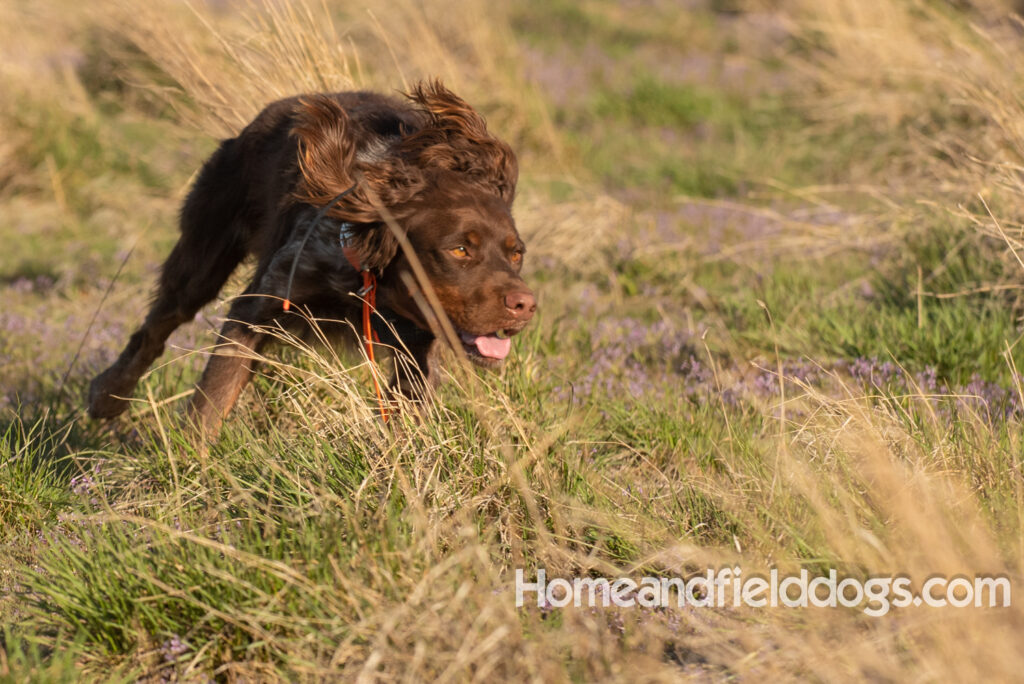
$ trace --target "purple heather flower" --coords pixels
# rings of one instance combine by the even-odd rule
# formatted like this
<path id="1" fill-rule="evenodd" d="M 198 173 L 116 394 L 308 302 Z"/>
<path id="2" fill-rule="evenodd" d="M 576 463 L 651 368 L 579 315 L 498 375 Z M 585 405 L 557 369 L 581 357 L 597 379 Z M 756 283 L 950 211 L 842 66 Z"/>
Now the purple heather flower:
<path id="1" fill-rule="evenodd" d="M 188 643 L 181 640 L 178 635 L 173 635 L 170 639 L 166 640 L 161 646 L 161 651 L 164 657 L 164 661 L 169 663 L 177 660 L 180 656 L 188 651 L 190 647 Z"/>
<path id="2" fill-rule="evenodd" d="M 915 379 L 922 392 L 929 393 L 935 393 L 938 389 L 938 384 L 937 371 L 934 366 L 929 366 L 923 371 L 915 375 Z"/>
<path id="3" fill-rule="evenodd" d="M 94 479 L 88 475 L 79 475 L 72 477 L 70 483 L 71 491 L 77 494 L 85 494 L 92 490 L 96 484 Z"/>
<path id="4" fill-rule="evenodd" d="M 852 378 L 880 387 L 888 384 L 899 375 L 899 368 L 891 361 L 879 362 L 877 358 L 868 359 L 860 357 L 847 366 Z"/>
<path id="5" fill-rule="evenodd" d="M 779 391 L 779 382 L 776 374 L 766 371 L 762 371 L 756 378 L 754 382 L 754 389 L 760 394 L 768 396 L 778 395 Z"/>

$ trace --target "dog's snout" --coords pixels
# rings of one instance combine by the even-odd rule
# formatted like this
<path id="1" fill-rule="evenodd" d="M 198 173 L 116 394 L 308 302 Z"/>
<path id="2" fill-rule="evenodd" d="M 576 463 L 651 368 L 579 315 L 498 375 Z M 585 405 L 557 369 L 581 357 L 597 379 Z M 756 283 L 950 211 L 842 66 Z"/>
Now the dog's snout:
<path id="1" fill-rule="evenodd" d="M 536 310 L 537 306 L 535 297 L 530 291 L 517 291 L 505 295 L 505 306 L 516 319 L 525 321 L 531 319 Z"/>

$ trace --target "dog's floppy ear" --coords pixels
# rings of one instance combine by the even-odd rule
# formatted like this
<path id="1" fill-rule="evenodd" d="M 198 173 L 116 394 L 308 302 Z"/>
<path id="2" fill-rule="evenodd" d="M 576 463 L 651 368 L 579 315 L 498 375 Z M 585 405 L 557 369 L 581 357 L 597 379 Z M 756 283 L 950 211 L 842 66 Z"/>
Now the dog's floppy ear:
<path id="1" fill-rule="evenodd" d="M 507 144 L 491 135 L 482 116 L 437 80 L 428 83 L 420 82 L 407 96 L 421 106 L 430 117 L 429 124 L 402 140 L 400 148 L 404 154 L 425 166 L 435 166 L 466 175 L 498 194 L 510 207 L 514 198 L 518 174 L 518 165 L 514 152 Z"/>
<path id="2" fill-rule="evenodd" d="M 316 207 L 325 206 L 346 190 L 352 188 L 329 212 L 329 216 L 354 224 L 353 246 L 360 255 L 362 268 L 380 271 L 393 259 L 398 249 L 398 244 L 389 227 L 382 222 L 380 207 L 385 207 L 397 216 L 396 206 L 408 202 L 424 185 L 423 172 L 396 157 L 360 163 L 357 156 L 358 143 L 354 127 L 346 112 L 335 99 L 327 95 L 313 95 L 299 99 L 291 132 L 297 139 L 300 178 L 293 194 L 293 200 Z"/>
<path id="3" fill-rule="evenodd" d="M 291 132 L 298 140 L 298 161 L 301 177 L 293 195 L 296 200 L 314 206 L 323 206 L 355 183 L 354 163 L 357 147 L 351 132 L 351 123 L 347 114 L 337 101 L 323 94 L 300 98 L 295 113 L 295 121 Z M 355 204 L 356 197 L 354 191 L 346 198 L 349 205 Z"/>

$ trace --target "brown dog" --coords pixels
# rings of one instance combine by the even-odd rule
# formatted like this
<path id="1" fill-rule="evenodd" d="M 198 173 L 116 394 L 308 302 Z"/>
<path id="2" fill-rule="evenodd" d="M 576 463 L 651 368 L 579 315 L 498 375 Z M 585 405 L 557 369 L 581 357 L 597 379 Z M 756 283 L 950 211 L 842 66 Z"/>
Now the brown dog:
<path id="1" fill-rule="evenodd" d="M 214 435 L 254 371 L 254 355 L 267 339 L 257 327 L 274 323 L 289 324 L 300 317 L 282 310 L 284 297 L 317 317 L 349 320 L 358 326 L 361 302 L 350 294 L 360 289 L 360 268 L 376 275 L 377 312 L 390 323 L 429 382 L 436 375 L 431 367 L 436 340 L 409 284 L 410 263 L 386 217 L 406 238 L 471 360 L 486 366 L 499 365 L 510 350 L 510 337 L 523 329 L 537 308 L 534 296 L 520 277 L 524 248 L 510 213 L 519 169 L 511 147 L 489 134 L 482 116 L 438 82 L 417 85 L 405 100 L 367 92 L 324 94 L 285 99 L 271 104 L 235 138 L 224 141 L 203 168 L 181 211 L 181 237 L 163 266 L 152 308 L 115 363 L 91 382 L 88 395 L 90 416 L 107 419 L 123 412 L 140 377 L 162 353 L 167 336 L 216 296 L 232 272 L 248 254 L 258 258 L 255 276 L 243 295 L 234 301 L 221 332 L 222 342 L 208 363 L 191 401 L 191 415 L 207 435 Z M 415 393 L 415 383 L 396 376 L 391 387 L 406 394 Z M 383 326 L 375 325 L 381 337 L 392 340 Z"/>

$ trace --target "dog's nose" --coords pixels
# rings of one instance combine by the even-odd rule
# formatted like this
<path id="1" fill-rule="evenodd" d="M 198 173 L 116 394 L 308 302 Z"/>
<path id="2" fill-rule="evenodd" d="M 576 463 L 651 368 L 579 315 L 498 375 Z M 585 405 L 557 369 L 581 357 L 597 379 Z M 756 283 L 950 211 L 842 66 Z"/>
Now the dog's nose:
<path id="1" fill-rule="evenodd" d="M 525 321 L 531 319 L 537 307 L 535 298 L 531 292 L 527 291 L 518 291 L 510 293 L 505 296 L 505 306 L 516 319 Z"/>

